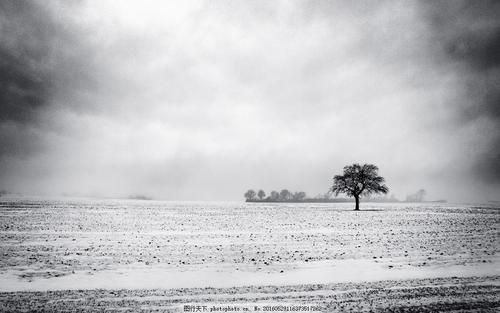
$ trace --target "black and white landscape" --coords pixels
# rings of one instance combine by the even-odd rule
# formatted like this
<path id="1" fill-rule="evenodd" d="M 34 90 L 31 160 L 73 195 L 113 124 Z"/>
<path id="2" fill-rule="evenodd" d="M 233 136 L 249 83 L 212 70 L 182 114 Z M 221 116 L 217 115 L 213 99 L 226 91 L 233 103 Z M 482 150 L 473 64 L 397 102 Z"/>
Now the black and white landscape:
<path id="1" fill-rule="evenodd" d="M 5 312 L 196 312 L 292 311 L 339 312 L 493 312 L 500 310 L 500 24 L 499 1 L 126 1 L 0 0 L 0 311 Z"/>

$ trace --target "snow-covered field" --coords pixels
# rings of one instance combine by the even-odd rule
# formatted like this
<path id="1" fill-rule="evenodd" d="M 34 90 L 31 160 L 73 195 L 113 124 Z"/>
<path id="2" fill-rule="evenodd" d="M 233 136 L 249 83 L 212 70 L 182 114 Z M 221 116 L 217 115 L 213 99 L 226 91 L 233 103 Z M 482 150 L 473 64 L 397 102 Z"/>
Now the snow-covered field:
<path id="1" fill-rule="evenodd" d="M 184 305 L 220 305 L 247 306 L 253 310 L 256 304 L 265 311 L 266 305 L 308 305 L 324 311 L 445 310 L 495 311 L 500 308 L 500 273 L 499 242 L 500 210 L 495 206 L 442 204 L 362 204 L 360 213 L 352 211 L 352 204 L 268 204 L 137 201 L 128 200 L 34 199 L 0 197 L 0 310 L 8 311 L 40 309 L 50 311 L 78 310 L 83 311 L 119 310 L 142 311 L 184 311 Z"/>

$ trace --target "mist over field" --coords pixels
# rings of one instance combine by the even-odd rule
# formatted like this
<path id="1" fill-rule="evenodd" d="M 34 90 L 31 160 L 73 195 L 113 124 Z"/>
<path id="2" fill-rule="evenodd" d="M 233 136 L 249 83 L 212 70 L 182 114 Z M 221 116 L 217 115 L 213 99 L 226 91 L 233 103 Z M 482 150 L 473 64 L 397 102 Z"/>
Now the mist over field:
<path id="1" fill-rule="evenodd" d="M 327 192 L 333 176 L 353 162 L 377 164 L 392 193 L 401 198 L 424 187 L 428 198 L 452 201 L 479 201 L 500 200 L 500 140 L 499 117 L 500 3 L 492 1 L 194 1 L 186 2 L 134 1 L 1 1 L 0 10 L 0 189 L 22 194 L 118 197 L 138 194 L 166 200 L 240 200 L 248 188 L 304 190 L 311 195 Z"/>

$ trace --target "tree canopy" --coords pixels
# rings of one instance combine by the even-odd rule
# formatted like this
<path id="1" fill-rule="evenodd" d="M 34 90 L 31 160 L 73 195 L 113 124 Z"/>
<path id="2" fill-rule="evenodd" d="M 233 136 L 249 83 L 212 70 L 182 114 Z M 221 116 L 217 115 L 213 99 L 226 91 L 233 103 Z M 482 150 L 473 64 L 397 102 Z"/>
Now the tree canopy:
<path id="1" fill-rule="evenodd" d="M 258 191 L 257 195 L 260 200 L 261 200 L 266 197 L 266 194 L 262 189 Z"/>
<path id="2" fill-rule="evenodd" d="M 372 164 L 367 164 L 361 165 L 356 163 L 344 167 L 343 171 L 343 175 L 335 175 L 333 179 L 333 184 L 331 191 L 337 196 L 341 193 L 345 194 L 350 197 L 354 197 L 356 201 L 356 210 L 359 210 L 359 197 L 374 193 L 376 194 L 381 193 L 386 194 L 390 189 L 384 184 L 385 180 L 384 178 L 378 175 L 378 167 Z"/>
<path id="3" fill-rule="evenodd" d="M 254 190 L 251 189 L 247 191 L 244 195 L 244 196 L 247 200 L 251 200 L 255 199 L 256 193 Z"/>

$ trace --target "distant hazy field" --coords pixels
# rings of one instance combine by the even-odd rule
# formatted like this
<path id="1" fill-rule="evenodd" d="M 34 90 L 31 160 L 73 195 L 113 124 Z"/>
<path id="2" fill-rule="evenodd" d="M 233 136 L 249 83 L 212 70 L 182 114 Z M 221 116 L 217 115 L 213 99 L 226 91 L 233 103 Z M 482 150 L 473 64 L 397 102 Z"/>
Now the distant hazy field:
<path id="1" fill-rule="evenodd" d="M 311 305 L 325 312 L 339 310 L 368 311 L 442 310 L 497 311 L 500 307 L 500 231 L 500 210 L 493 206 L 438 204 L 362 204 L 360 213 L 352 211 L 352 204 L 264 204 L 89 200 L 49 200 L 0 198 L 0 310 L 7 311 L 38 309 L 52 311 L 76 310 L 85 311 L 115 310 L 146 311 L 154 310 L 183 311 L 185 305 L 231 305 L 252 307 L 256 305 Z"/>

